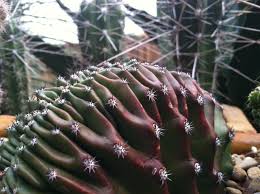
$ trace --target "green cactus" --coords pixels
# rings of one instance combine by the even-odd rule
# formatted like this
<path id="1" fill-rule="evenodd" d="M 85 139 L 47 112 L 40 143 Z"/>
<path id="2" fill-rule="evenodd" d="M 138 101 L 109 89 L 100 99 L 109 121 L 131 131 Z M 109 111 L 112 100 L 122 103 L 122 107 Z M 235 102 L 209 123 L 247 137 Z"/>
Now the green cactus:
<path id="1" fill-rule="evenodd" d="M 80 7 L 80 12 L 76 13 L 71 12 L 67 7 L 66 8 L 60 0 L 56 0 L 59 5 L 71 16 L 78 28 L 78 37 L 83 57 L 91 64 L 97 64 L 104 61 L 120 52 L 120 41 L 122 37 L 124 26 L 124 16 L 121 7 L 121 1 L 117 0 L 97 0 L 89 1 L 83 0 Z"/>
<path id="2" fill-rule="evenodd" d="M 2 40 L 0 43 L 0 55 L 1 59 L 0 72 L 0 77 L 2 88 L 6 95 L 3 101 L 4 105 L 0 107 L 1 111 L 10 114 L 26 113 L 29 109 L 27 101 L 32 94 L 34 90 L 40 86 L 53 85 L 51 79 L 46 79 L 45 76 L 47 71 L 49 71 L 44 63 L 43 63 L 33 55 L 30 52 L 30 48 L 26 44 L 26 34 L 24 33 L 18 28 L 16 22 L 10 21 L 6 27 L 5 33 L 2 36 Z"/>
<path id="3" fill-rule="evenodd" d="M 1 80 L 4 92 L 6 92 L 5 105 L 9 107 L 6 108 L 13 114 L 16 114 L 20 112 L 28 111 L 28 109 L 26 101 L 30 95 L 28 90 L 28 73 L 27 68 L 25 64 L 23 53 L 24 53 L 24 46 L 22 42 L 18 40 L 15 34 L 19 36 L 20 33 L 18 29 L 13 26 L 15 25 L 8 25 L 6 28 L 6 33 L 2 35 L 3 39 L 0 43 L 1 47 L 1 51 L 0 53 L 2 61 L 1 64 Z"/>
<path id="4" fill-rule="evenodd" d="M 226 127 L 222 114 L 222 108 L 209 93 L 200 88 L 196 82 L 187 74 L 179 72 L 170 72 L 165 68 L 131 60 L 127 63 L 106 63 L 99 67 L 93 66 L 72 75 L 69 82 L 59 76 L 57 87 L 37 90 L 30 103 L 32 108 L 31 113 L 19 117 L 8 129 L 9 141 L 0 141 L 0 167 L 5 171 L 1 183 L 3 193 L 36 194 L 72 193 L 83 194 L 168 194 L 172 193 L 191 194 L 212 194 L 223 193 L 223 180 L 229 176 L 232 169 L 229 150 L 233 132 Z"/>
<path id="5" fill-rule="evenodd" d="M 260 131 L 260 86 L 259 86 L 249 94 L 248 99 L 248 106 L 251 111 L 252 117 L 253 117 L 253 121 L 256 126 L 258 131 Z"/>
<path id="6" fill-rule="evenodd" d="M 235 43 L 240 43 L 242 48 L 253 41 L 238 35 L 241 28 L 248 31 L 255 30 L 243 27 L 246 14 L 250 13 L 249 9 L 256 6 L 254 0 L 249 1 L 209 0 L 204 1 L 198 0 L 157 0 L 158 13 L 158 17 L 154 17 L 143 11 L 137 10 L 129 6 L 126 7 L 135 14 L 128 15 L 151 36 L 157 36 L 156 40 L 161 49 L 163 56 L 159 60 L 164 62 L 170 69 L 180 69 L 191 72 L 192 76 L 206 89 L 215 92 L 218 86 L 216 80 L 218 73 L 223 69 L 228 69 L 233 70 L 229 65 L 235 51 L 234 46 Z"/>

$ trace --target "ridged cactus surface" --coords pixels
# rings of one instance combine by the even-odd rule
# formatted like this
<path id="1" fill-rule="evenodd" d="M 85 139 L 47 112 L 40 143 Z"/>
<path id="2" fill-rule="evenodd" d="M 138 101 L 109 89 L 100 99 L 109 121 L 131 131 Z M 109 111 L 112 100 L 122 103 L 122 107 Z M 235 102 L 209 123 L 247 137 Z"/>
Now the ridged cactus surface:
<path id="1" fill-rule="evenodd" d="M 171 72 L 162 67 L 142 63 L 132 60 L 127 63 L 106 63 L 101 67 L 91 67 L 86 70 L 80 71 L 72 75 L 70 81 L 59 78 L 57 87 L 43 89 L 36 91 L 35 97 L 31 98 L 32 112 L 20 117 L 8 128 L 9 134 L 9 141 L 1 141 L 1 157 L 0 164 L 5 173 L 1 182 L 1 193 L 38 194 L 123 194 L 223 194 L 223 181 L 229 175 L 231 168 L 229 148 L 233 133 L 226 126 L 223 119 L 221 107 L 208 92 L 204 91 L 189 75 L 179 72 Z"/>

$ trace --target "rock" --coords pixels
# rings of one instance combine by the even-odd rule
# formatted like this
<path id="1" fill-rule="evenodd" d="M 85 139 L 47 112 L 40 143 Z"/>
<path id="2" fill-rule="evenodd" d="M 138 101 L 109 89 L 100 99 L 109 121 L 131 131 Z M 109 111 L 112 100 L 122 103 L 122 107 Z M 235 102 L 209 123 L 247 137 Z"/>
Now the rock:
<path id="1" fill-rule="evenodd" d="M 4 115 L 0 115 L 0 137 L 6 137 L 7 134 L 6 129 L 8 126 L 12 124 L 12 123 L 15 119 L 15 117 L 14 116 Z"/>
<path id="2" fill-rule="evenodd" d="M 226 192 L 229 194 L 241 194 L 243 193 L 239 190 L 235 188 L 230 187 L 226 187 Z"/>
<path id="3" fill-rule="evenodd" d="M 235 166 L 233 170 L 232 177 L 232 179 L 236 181 L 241 182 L 245 181 L 247 177 L 247 174 L 245 170 L 240 167 L 236 166 Z"/>
<path id="4" fill-rule="evenodd" d="M 257 167 L 252 167 L 248 169 L 247 172 L 248 176 L 250 179 L 254 179 L 259 178 L 260 180 L 260 169 Z"/>
<path id="5" fill-rule="evenodd" d="M 251 167 L 257 166 L 258 164 L 258 163 L 254 158 L 250 157 L 245 157 L 245 158 L 242 162 L 235 166 L 242 168 L 243 169 L 247 169 Z"/>
<path id="6" fill-rule="evenodd" d="M 243 189 L 239 184 L 232 180 L 229 180 L 225 182 L 225 185 L 228 187 L 237 188 L 235 189 L 243 190 Z"/>
<path id="7" fill-rule="evenodd" d="M 246 153 L 251 151 L 252 147 L 258 148 L 259 150 L 260 146 L 260 132 L 259 134 L 245 133 L 237 132 L 239 133 L 236 133 L 233 142 L 232 140 L 232 145 L 231 150 L 232 148 L 232 153 L 238 153 L 236 154 Z"/>
<path id="8" fill-rule="evenodd" d="M 250 183 L 247 189 L 247 190 L 251 192 L 251 193 L 260 192 L 260 177 L 253 179 Z"/>
<path id="9" fill-rule="evenodd" d="M 242 110 L 237 107 L 228 105 L 223 105 L 223 110 L 224 118 L 228 126 L 228 127 L 233 129 L 237 132 L 247 133 L 251 133 L 256 134 L 257 132 L 248 120 Z"/>
<path id="10" fill-rule="evenodd" d="M 243 161 L 244 157 L 244 155 L 242 158 L 242 155 L 234 154 L 232 156 L 232 161 L 234 166 L 237 165 L 238 165 Z"/>

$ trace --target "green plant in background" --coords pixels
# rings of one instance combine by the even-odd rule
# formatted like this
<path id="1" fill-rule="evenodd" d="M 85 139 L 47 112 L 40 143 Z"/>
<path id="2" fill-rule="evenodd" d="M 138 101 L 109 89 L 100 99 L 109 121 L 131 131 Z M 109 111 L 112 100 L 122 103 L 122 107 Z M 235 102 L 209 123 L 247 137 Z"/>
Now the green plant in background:
<path id="1" fill-rule="evenodd" d="M 249 94 L 248 99 L 248 106 L 251 111 L 252 117 L 253 117 L 253 121 L 256 126 L 258 131 L 260 131 L 260 86 L 259 86 Z"/>
<path id="2" fill-rule="evenodd" d="M 1 182 L 1 191 L 6 193 L 37 194 L 71 193 L 84 194 L 168 194 L 172 193 L 193 194 L 208 194 L 223 193 L 223 181 L 231 173 L 230 141 L 233 137 L 233 133 L 226 127 L 220 106 L 209 93 L 200 88 L 196 82 L 185 73 L 171 72 L 161 67 L 139 62 L 133 60 L 126 63 L 106 63 L 101 67 L 93 66 L 85 70 L 76 72 L 69 81 L 59 77 L 57 87 L 47 88 L 36 91 L 36 97 L 30 102 L 34 107 L 29 114 L 19 116 L 15 122 L 8 129 L 9 141 L 1 141 L 0 157 L 0 167 L 6 170 Z"/>
<path id="3" fill-rule="evenodd" d="M 191 72 L 193 78 L 196 78 L 203 87 L 216 93 L 218 85 L 216 80 L 218 73 L 223 69 L 227 69 L 235 71 L 229 64 L 235 51 L 234 46 L 235 42 L 244 44 L 239 49 L 257 42 L 238 35 L 241 29 L 251 31 L 258 30 L 243 27 L 246 15 L 250 13 L 250 8 L 255 7 L 259 7 L 254 0 L 250 1 L 236 0 L 208 0 L 204 1 L 198 0 L 158 0 L 157 6 L 158 8 L 158 17 L 154 17 L 143 11 L 137 10 L 129 6 L 126 7 L 133 13 L 128 15 L 139 25 L 143 28 L 145 32 L 151 36 L 158 36 L 156 40 L 164 55 L 156 62 L 164 61 L 169 68 L 174 69 L 179 69 Z M 174 64 L 172 60 L 174 58 Z"/>
<path id="4" fill-rule="evenodd" d="M 60 0 L 56 0 L 62 9 L 66 11 L 67 14 L 71 16 L 74 22 L 78 28 L 78 37 L 83 57 L 90 63 L 95 64 L 102 62 L 120 52 L 120 43 L 123 34 L 124 24 L 124 16 L 123 12 L 121 8 L 121 1 L 116 0 L 104 0 L 82 1 L 79 13 L 74 13 L 67 8 Z"/>
<path id="5" fill-rule="evenodd" d="M 5 34 L 2 36 L 2 40 L 0 43 L 1 50 L 0 54 L 1 58 L 1 78 L 2 86 L 6 94 L 5 103 L 8 107 L 4 106 L 0 109 L 6 109 L 4 108 L 10 109 L 11 113 L 16 114 L 20 112 L 27 111 L 28 109 L 26 101 L 29 97 L 28 80 L 28 74 L 23 55 L 24 51 L 24 45 L 16 39 L 15 35 L 20 36 L 19 31 L 12 25 L 7 25 Z M 2 110 L 5 111 L 7 110 Z"/>
<path id="6" fill-rule="evenodd" d="M 1 107 L 2 112 L 10 114 L 17 114 L 23 112 L 28 112 L 29 109 L 27 101 L 32 94 L 35 89 L 47 85 L 52 85 L 51 77 L 49 73 L 48 77 L 46 72 L 51 73 L 47 68 L 45 64 L 43 63 L 30 53 L 30 49 L 26 44 L 26 34 L 21 31 L 15 22 L 10 21 L 6 27 L 5 33 L 2 35 L 2 39 L 0 43 L 0 52 L 1 62 L 0 73 L 0 77 L 2 88 L 6 94 Z"/>

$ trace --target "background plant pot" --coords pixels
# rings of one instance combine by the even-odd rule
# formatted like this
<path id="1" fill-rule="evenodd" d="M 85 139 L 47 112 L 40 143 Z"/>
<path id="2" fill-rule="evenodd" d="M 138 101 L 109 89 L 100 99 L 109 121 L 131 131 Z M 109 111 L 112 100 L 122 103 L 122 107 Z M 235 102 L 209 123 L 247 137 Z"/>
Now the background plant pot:
<path id="1" fill-rule="evenodd" d="M 6 137 L 7 133 L 6 132 L 6 128 L 15 120 L 15 116 L 7 115 L 0 115 L 0 137 Z"/>
<path id="2" fill-rule="evenodd" d="M 232 143 L 232 153 L 236 153 L 238 154 L 242 153 L 246 153 L 250 151 L 252 146 L 254 146 L 258 148 L 260 148 L 260 133 L 256 134 L 250 133 L 243 133 L 237 132 L 239 133 L 236 133 L 235 137 Z"/>
<path id="3" fill-rule="evenodd" d="M 247 133 L 256 134 L 257 132 L 256 130 L 249 121 L 244 113 L 239 107 L 223 104 L 223 110 L 224 118 L 228 127 L 236 131 L 234 132 L 241 133 Z"/>

